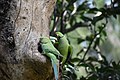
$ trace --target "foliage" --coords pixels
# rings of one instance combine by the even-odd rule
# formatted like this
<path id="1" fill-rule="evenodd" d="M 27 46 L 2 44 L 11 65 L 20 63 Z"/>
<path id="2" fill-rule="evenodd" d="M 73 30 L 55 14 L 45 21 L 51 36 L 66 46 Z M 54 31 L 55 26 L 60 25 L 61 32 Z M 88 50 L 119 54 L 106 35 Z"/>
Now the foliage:
<path id="1" fill-rule="evenodd" d="M 87 59 L 83 61 L 81 60 L 79 60 L 79 64 L 77 64 L 77 66 L 82 67 L 84 67 L 87 73 L 87 76 L 85 77 L 82 76 L 80 79 L 81 80 L 103 80 L 101 79 L 106 80 L 119 80 L 120 78 L 120 64 L 118 63 L 113 62 L 115 61 L 108 62 L 105 57 L 105 56 L 102 55 L 103 60 L 100 61 L 96 58 L 90 57 Z"/>
<path id="2" fill-rule="evenodd" d="M 76 51 L 75 49 L 73 53 L 76 54 L 75 57 L 72 57 L 67 64 L 65 64 L 63 68 L 62 79 L 69 80 L 78 80 L 76 79 L 85 80 L 102 80 L 100 79 L 109 80 L 119 80 L 120 78 L 120 67 L 119 62 L 117 63 L 114 61 L 108 61 L 106 57 L 106 56 L 103 55 L 100 49 L 100 45 L 106 40 L 107 34 L 106 30 L 106 26 L 109 22 L 109 20 L 112 16 L 113 17 L 116 19 L 120 18 L 119 17 L 118 15 L 120 14 L 120 1 L 118 0 L 108 0 L 111 1 L 111 4 L 107 4 L 105 1 L 105 0 L 71 0 L 57 0 L 56 6 L 53 14 L 51 24 L 51 28 L 50 35 L 54 36 L 55 31 L 59 31 L 67 35 L 72 32 L 74 32 L 73 37 L 75 37 L 75 33 L 80 34 L 81 31 L 82 33 L 82 30 L 78 30 L 80 31 L 78 32 L 75 31 L 80 28 L 81 29 L 83 28 L 87 30 L 83 33 L 84 35 L 84 37 L 80 35 L 77 37 L 76 41 L 78 45 L 85 44 L 81 46 L 80 47 L 78 52 L 75 52 Z M 80 72 L 77 70 L 81 67 L 84 67 L 86 72 L 86 76 L 80 76 L 76 75 L 76 72 Z M 96 56 L 90 56 L 91 50 Z M 68 38 L 71 44 L 72 44 L 72 42 L 71 37 L 70 39 L 68 35 Z M 100 6 L 99 4 L 100 2 Z"/>

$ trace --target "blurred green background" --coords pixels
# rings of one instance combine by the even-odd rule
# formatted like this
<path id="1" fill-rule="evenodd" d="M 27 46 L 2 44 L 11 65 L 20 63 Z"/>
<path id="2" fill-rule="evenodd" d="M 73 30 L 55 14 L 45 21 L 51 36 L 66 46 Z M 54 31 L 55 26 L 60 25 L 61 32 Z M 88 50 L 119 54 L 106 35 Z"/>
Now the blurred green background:
<path id="1" fill-rule="evenodd" d="M 78 63 L 80 64 L 80 60 L 82 59 L 83 60 L 84 64 L 86 64 L 84 61 L 87 60 L 89 61 L 89 57 L 95 58 L 97 62 L 105 57 L 107 63 L 108 63 L 110 66 L 112 62 L 119 63 L 120 59 L 120 34 L 119 36 L 120 32 L 120 1 L 118 0 L 57 0 L 57 1 L 53 15 L 51 17 L 50 36 L 55 36 L 55 31 L 59 31 L 66 35 L 66 36 L 73 48 L 73 53 L 71 62 L 75 65 L 73 66 L 74 70 L 76 75 L 77 73 L 77 78 L 72 78 L 73 76 L 71 78 L 67 79 L 65 77 L 65 80 L 78 80 L 76 79 L 85 80 L 101 80 L 99 79 L 110 80 L 107 78 L 112 77 L 107 75 L 107 77 L 103 76 L 101 76 L 93 78 L 89 78 L 88 75 L 89 73 L 89 75 L 93 73 L 96 72 L 96 74 L 99 75 L 97 72 L 99 72 L 96 68 L 96 64 L 94 62 L 91 66 L 95 69 L 92 73 L 86 72 L 86 66 L 79 66 L 79 68 L 75 69 Z M 103 68 L 100 66 L 98 66 L 99 70 Z M 120 79 L 116 79 L 112 78 L 111 80 L 118 80 Z M 109 72 L 108 70 L 108 74 L 111 74 L 110 70 Z M 105 72 L 100 72 L 102 75 Z M 100 65 L 104 64 L 102 63 L 98 64 Z M 101 55 L 104 56 L 104 57 L 101 57 Z M 114 67 L 115 63 L 114 65 L 111 67 Z M 105 60 L 103 61 L 104 63 L 105 61 Z M 84 77 L 84 78 L 82 77 L 83 75 Z"/>

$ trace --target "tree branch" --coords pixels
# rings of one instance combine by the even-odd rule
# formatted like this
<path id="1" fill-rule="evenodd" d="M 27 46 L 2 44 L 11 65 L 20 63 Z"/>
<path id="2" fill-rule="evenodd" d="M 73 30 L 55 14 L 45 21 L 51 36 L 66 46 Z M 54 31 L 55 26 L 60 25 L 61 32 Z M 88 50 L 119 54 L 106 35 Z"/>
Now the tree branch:
<path id="1" fill-rule="evenodd" d="M 97 16 L 93 18 L 92 23 L 94 26 L 96 22 L 103 19 L 104 18 L 105 18 L 112 15 L 116 15 L 120 14 L 120 8 L 118 7 L 114 7 L 112 8 L 107 8 L 105 9 L 101 8 L 100 10 L 96 9 L 92 9 L 95 11 L 101 11 L 103 13 L 99 16 Z M 74 30 L 79 27 L 88 27 L 90 25 L 88 23 L 84 23 L 80 22 L 75 24 L 74 25 L 67 29 L 65 29 L 64 33 L 63 31 L 64 34 Z M 92 10 L 91 8 L 90 12 Z"/>
<path id="2" fill-rule="evenodd" d="M 93 18 L 92 23 L 94 26 L 96 22 L 103 19 L 104 18 L 105 18 L 112 15 L 119 15 L 120 13 L 120 8 L 118 7 L 112 7 L 114 8 L 109 8 L 97 10 L 97 11 L 101 11 L 103 13 L 99 16 L 97 16 Z"/>
<path id="3" fill-rule="evenodd" d="M 67 29 L 65 29 L 64 34 L 72 31 L 79 27 L 88 27 L 90 25 L 88 23 L 84 23 L 80 22 L 73 25 L 73 26 Z"/>

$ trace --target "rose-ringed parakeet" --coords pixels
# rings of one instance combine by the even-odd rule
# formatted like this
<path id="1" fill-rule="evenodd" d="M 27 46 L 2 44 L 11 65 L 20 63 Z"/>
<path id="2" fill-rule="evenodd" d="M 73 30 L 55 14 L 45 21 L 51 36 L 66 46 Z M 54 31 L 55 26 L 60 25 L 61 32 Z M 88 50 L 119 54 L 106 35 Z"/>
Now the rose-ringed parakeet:
<path id="1" fill-rule="evenodd" d="M 52 63 L 53 71 L 54 69 L 55 80 L 58 80 L 58 75 L 59 75 L 57 66 L 58 64 L 58 60 L 56 56 L 54 55 L 61 56 L 62 56 L 59 52 L 53 45 L 49 38 L 47 37 L 42 37 L 44 38 L 40 38 L 40 44 L 44 54 L 48 57 L 49 57 Z"/>
<path id="2" fill-rule="evenodd" d="M 66 37 L 65 38 L 65 34 L 64 36 L 61 32 L 56 32 L 57 37 L 58 39 L 58 43 L 57 48 L 62 55 L 63 56 L 62 59 L 62 64 L 66 63 L 67 59 L 69 59 L 69 58 L 72 54 L 72 48 L 69 43 Z"/>
<path id="3" fill-rule="evenodd" d="M 47 54 L 45 53 L 49 53 L 59 56 L 63 57 L 62 56 L 58 50 L 54 47 L 52 43 L 48 37 L 42 37 L 41 39 L 40 37 L 40 42 L 43 52 L 43 53 Z"/>

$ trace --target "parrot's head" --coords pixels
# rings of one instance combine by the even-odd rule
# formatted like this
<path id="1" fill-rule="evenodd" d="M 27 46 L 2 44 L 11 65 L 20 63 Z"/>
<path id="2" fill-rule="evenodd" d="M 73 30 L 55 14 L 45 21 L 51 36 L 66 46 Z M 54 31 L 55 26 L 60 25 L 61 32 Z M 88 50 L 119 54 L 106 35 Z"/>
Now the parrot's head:
<path id="1" fill-rule="evenodd" d="M 60 32 L 56 32 L 57 38 L 62 38 L 64 35 Z"/>
<path id="2" fill-rule="evenodd" d="M 40 43 L 45 44 L 49 42 L 49 38 L 47 37 L 41 37 L 40 39 Z"/>

